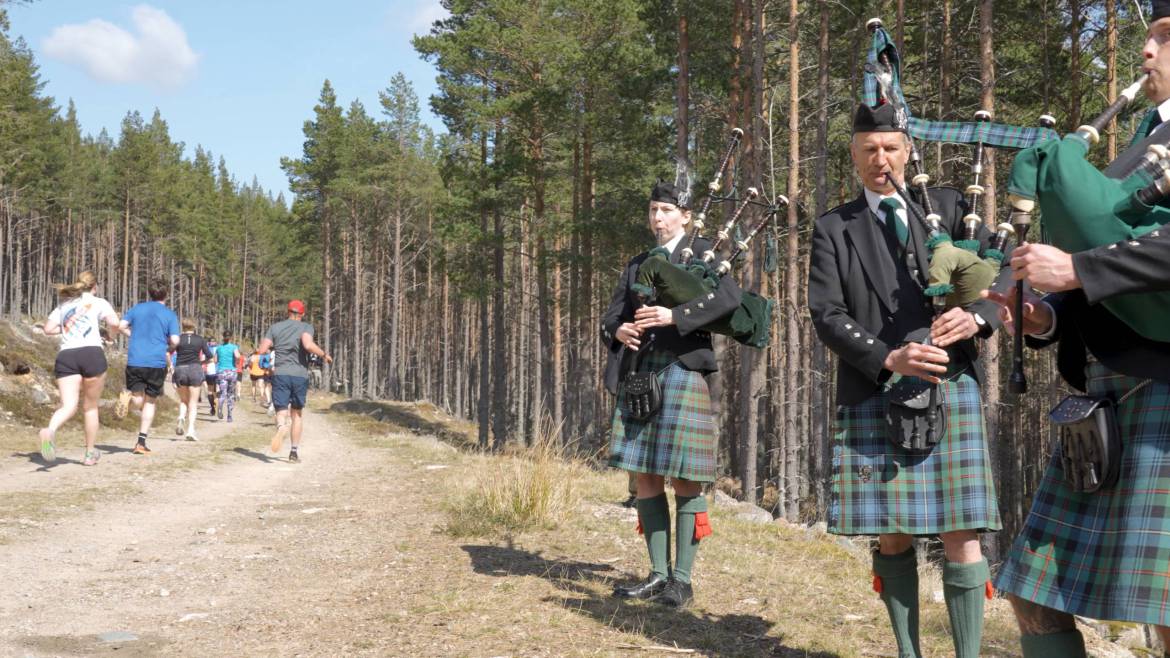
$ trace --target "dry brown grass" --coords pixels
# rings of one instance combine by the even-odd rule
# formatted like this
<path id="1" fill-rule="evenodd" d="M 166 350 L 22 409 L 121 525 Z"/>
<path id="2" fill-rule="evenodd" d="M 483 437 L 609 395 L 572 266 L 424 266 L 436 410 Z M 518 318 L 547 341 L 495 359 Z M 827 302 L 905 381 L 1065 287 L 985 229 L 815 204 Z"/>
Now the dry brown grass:
<path id="1" fill-rule="evenodd" d="M 590 473 L 587 466 L 579 460 L 563 458 L 559 448 L 560 442 L 557 432 L 547 429 L 534 439 L 532 447 L 504 455 L 480 456 L 472 478 L 449 499 L 446 508 L 449 518 L 447 531 L 455 537 L 509 535 L 533 529 L 553 529 L 577 510 L 580 499 L 580 485 Z"/>

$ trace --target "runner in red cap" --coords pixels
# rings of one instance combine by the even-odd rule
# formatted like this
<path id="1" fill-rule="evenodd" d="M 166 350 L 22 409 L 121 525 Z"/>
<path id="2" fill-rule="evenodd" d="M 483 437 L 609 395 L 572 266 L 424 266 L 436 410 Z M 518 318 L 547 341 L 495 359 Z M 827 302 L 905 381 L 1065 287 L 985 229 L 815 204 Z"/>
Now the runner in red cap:
<path id="1" fill-rule="evenodd" d="M 310 354 L 321 356 L 327 364 L 333 360 L 314 340 L 314 327 L 302 320 L 305 310 L 302 300 L 291 300 L 288 305 L 288 319 L 274 324 L 266 333 L 258 348 L 259 353 L 264 354 L 271 350 L 275 350 L 272 401 L 276 410 L 277 430 L 271 442 L 271 452 L 276 453 L 281 449 L 285 436 L 291 434 L 291 449 L 288 461 L 299 462 L 298 450 L 302 431 L 302 413 L 306 400 L 309 374 L 308 363 Z"/>

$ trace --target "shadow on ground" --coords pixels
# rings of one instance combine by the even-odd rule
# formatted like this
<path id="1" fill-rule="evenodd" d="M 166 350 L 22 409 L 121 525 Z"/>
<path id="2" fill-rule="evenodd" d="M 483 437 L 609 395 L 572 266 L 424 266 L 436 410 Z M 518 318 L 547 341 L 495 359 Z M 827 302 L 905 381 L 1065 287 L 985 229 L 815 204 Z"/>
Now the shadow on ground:
<path id="1" fill-rule="evenodd" d="M 626 603 L 608 595 L 616 576 L 626 577 L 608 565 L 544 557 L 540 554 L 511 546 L 463 545 L 462 549 L 469 555 L 475 573 L 496 577 L 535 576 L 548 580 L 564 594 L 545 597 L 545 601 L 591 617 L 600 623 L 620 631 L 644 635 L 650 644 L 696 650 L 699 654 L 719 657 L 770 656 L 785 658 L 838 658 L 837 654 L 809 651 L 784 644 L 783 638 L 767 636 L 774 623 L 756 615 L 734 614 L 718 615 L 690 609 L 680 611 L 645 602 Z M 597 594 L 598 586 L 606 593 Z"/>
<path id="2" fill-rule="evenodd" d="M 30 463 L 40 465 L 36 470 L 39 472 L 47 472 L 56 467 L 67 464 L 81 464 L 81 461 L 67 458 L 58 455 L 54 461 L 50 462 L 46 462 L 39 451 L 22 453 L 16 452 L 11 454 L 12 457 L 18 457 L 27 459 Z"/>
<path id="3" fill-rule="evenodd" d="M 286 461 L 282 459 L 277 459 L 263 453 L 240 447 L 234 447 L 232 452 L 261 461 L 266 463 L 270 463 L 278 461 Z"/>
<path id="4" fill-rule="evenodd" d="M 418 434 L 433 435 L 445 442 L 461 447 L 473 447 L 476 441 L 465 433 L 452 428 L 449 424 L 424 417 L 409 405 L 352 399 L 332 404 L 328 410 L 355 414 L 364 415 Z"/>

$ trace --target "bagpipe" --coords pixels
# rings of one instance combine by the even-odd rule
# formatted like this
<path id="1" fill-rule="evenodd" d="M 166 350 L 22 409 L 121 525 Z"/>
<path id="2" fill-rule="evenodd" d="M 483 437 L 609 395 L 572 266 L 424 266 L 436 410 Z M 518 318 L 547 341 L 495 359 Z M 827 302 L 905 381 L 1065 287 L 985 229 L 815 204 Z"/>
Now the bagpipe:
<path id="1" fill-rule="evenodd" d="M 1086 155 L 1099 138 L 1100 131 L 1133 102 L 1145 79 L 1145 75 L 1123 91 L 1117 100 L 1092 122 L 1059 140 L 1052 140 L 1022 151 L 1014 160 L 1008 184 L 1009 202 L 1022 214 L 1038 209 L 1046 240 L 1061 250 L 1072 253 L 1139 238 L 1170 222 L 1170 209 L 1155 206 L 1170 191 L 1170 133 L 1159 143 L 1151 144 L 1144 155 L 1128 166 L 1099 170 L 1086 159 Z M 1170 342 L 1170 292 L 1127 294 L 1103 300 L 1102 304 L 1139 335 L 1155 341 Z"/>
<path id="2" fill-rule="evenodd" d="M 713 297 L 723 278 L 728 275 L 755 237 L 789 201 L 782 195 L 771 201 L 761 201 L 762 196 L 756 188 L 748 188 L 743 199 L 737 199 L 734 193 L 720 196 L 722 178 L 726 175 L 743 135 L 742 129 L 734 128 L 696 218 L 692 220 L 691 230 L 681 254 L 682 264 L 670 263 L 670 251 L 660 247 L 652 250 L 639 267 L 636 282 L 630 286 L 641 303 L 653 303 L 667 307 L 674 307 L 704 296 Z M 753 292 L 743 291 L 738 307 L 730 314 L 704 327 L 708 332 L 728 336 L 744 345 L 761 348 L 769 343 L 774 302 Z M 712 203 L 736 203 L 736 205 L 709 248 L 697 260 L 693 251 L 696 238 L 700 235 Z M 735 237 L 739 222 L 749 207 L 764 208 L 761 214 L 742 237 Z M 727 257 L 720 257 L 724 244 L 733 244 Z"/>
<path id="3" fill-rule="evenodd" d="M 990 286 L 999 271 L 1014 230 L 1010 223 L 1000 224 L 986 249 L 980 254 L 981 244 L 977 237 L 983 219 L 979 214 L 979 203 L 986 190 L 980 183 L 986 144 L 990 141 L 995 145 L 1014 145 L 995 136 L 1011 134 L 1017 127 L 991 123 L 991 113 L 983 110 L 976 112 L 973 123 L 933 122 L 911 117 L 900 86 L 900 62 L 896 48 L 885 31 L 881 19 L 873 17 L 866 26 L 873 36 L 873 44 L 866 66 L 866 102 L 893 103 L 910 144 L 908 164 L 912 170 L 911 182 L 918 194 L 918 199 L 912 199 L 904 181 L 891 181 L 908 212 L 925 230 L 927 237 L 925 245 L 929 252 L 926 295 L 931 298 L 936 314 L 957 306 L 964 306 L 979 299 L 980 292 Z M 941 217 L 934 209 L 928 190 L 930 176 L 925 173 L 915 137 L 936 141 L 969 141 L 974 143 L 972 169 L 973 181 L 965 190 L 968 200 L 968 211 L 963 220 L 963 236 L 957 240 L 941 226 Z"/>
<path id="4" fill-rule="evenodd" d="M 987 189 L 980 183 L 987 145 L 1014 149 L 1027 147 L 1056 135 L 1047 123 L 1031 128 L 993 123 L 989 111 L 976 112 L 973 122 L 930 121 L 912 116 L 901 89 L 900 57 L 881 20 L 875 17 L 865 25 L 873 37 L 865 69 L 863 100 L 872 107 L 881 103 L 891 103 L 908 138 L 910 179 L 918 198 L 912 198 L 904 181 L 890 180 L 909 214 L 926 232 L 925 246 L 928 251 L 927 286 L 924 290 L 937 317 L 950 308 L 962 307 L 979 299 L 981 291 L 991 286 L 1000 271 L 1010 243 L 1019 229 L 1010 222 L 999 223 L 981 254 L 980 227 L 984 222 L 978 207 Z M 941 225 L 941 216 L 935 211 L 928 189 L 930 178 L 924 171 L 916 140 L 973 144 L 972 183 L 965 188 L 968 210 L 962 221 L 961 235 L 953 236 Z M 945 414 L 941 414 L 939 386 L 930 384 L 928 392 L 923 390 L 923 383 L 902 378 L 887 391 L 887 421 L 892 439 L 900 433 L 899 442 L 907 448 L 919 448 L 936 443 L 945 431 Z M 926 426 L 920 431 L 919 422 Z"/>

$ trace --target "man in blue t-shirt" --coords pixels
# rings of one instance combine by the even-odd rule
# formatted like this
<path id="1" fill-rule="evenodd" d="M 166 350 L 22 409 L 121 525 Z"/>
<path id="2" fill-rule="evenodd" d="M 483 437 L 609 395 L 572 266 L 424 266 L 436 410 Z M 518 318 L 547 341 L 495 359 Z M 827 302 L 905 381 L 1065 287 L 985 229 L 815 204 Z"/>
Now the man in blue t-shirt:
<path id="1" fill-rule="evenodd" d="M 277 430 L 273 437 L 270 448 L 273 453 L 279 452 L 287 435 L 291 438 L 290 462 L 299 462 L 299 449 L 302 431 L 302 412 L 306 402 L 309 373 L 307 367 L 309 355 L 314 354 L 322 358 L 325 363 L 332 363 L 332 357 L 314 341 L 314 326 L 303 321 L 305 306 L 301 300 L 291 300 L 288 305 L 288 318 L 271 326 L 258 347 L 258 352 L 262 354 L 274 351 L 274 371 L 272 397 L 277 419 Z"/>
<path id="2" fill-rule="evenodd" d="M 130 337 L 129 342 L 126 372 L 126 389 L 120 396 L 114 413 L 120 418 L 125 417 L 131 400 L 137 409 L 141 409 L 140 428 L 133 454 L 150 454 L 145 442 L 153 421 L 157 397 L 161 395 L 166 377 L 168 351 L 178 345 L 180 330 L 178 318 L 165 304 L 168 292 L 166 282 L 157 279 L 152 281 L 148 289 L 150 300 L 137 304 L 125 313 L 120 324 L 122 332 Z"/>

